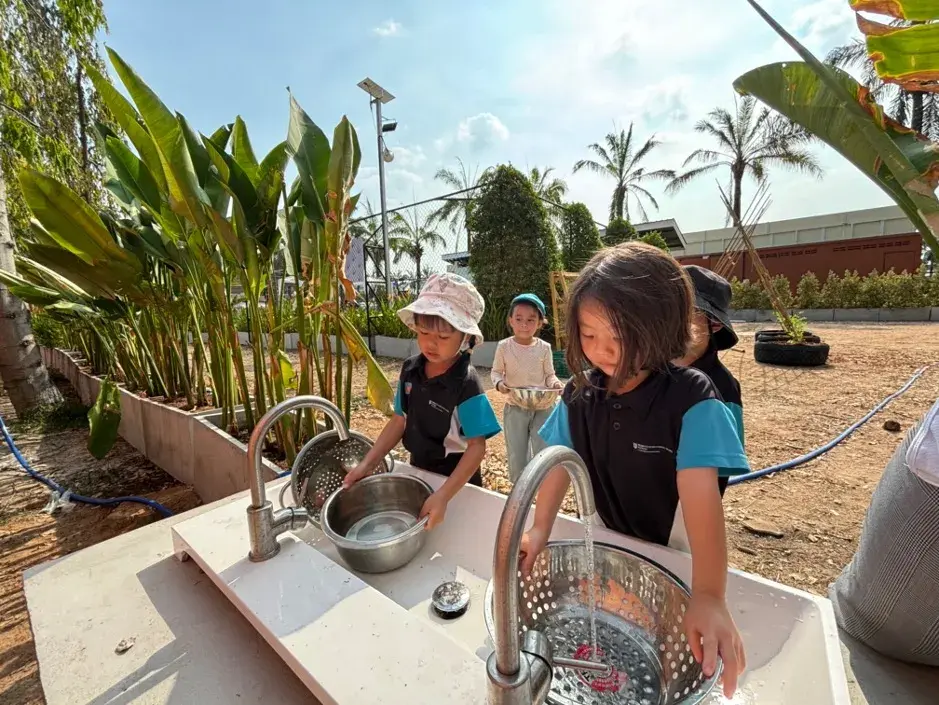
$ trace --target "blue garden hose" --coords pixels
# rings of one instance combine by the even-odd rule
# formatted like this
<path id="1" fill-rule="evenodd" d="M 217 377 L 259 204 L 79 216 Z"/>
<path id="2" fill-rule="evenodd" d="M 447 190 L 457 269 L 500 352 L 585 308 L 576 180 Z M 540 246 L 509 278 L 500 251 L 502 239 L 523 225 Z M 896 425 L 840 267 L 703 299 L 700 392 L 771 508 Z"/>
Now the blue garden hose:
<path id="1" fill-rule="evenodd" d="M 749 481 L 771 474 L 787 470 L 806 463 L 826 453 L 846 439 L 890 403 L 910 389 L 913 385 L 932 365 L 928 365 L 917 370 L 906 384 L 883 400 L 863 417 L 845 430 L 838 436 L 824 445 L 792 460 L 743 475 L 736 476 L 729 479 L 728 484 L 733 485 Z"/>
<path id="2" fill-rule="evenodd" d="M 73 494 L 68 495 L 71 500 L 95 506 L 113 506 L 125 502 L 131 502 L 143 504 L 153 509 L 165 517 L 173 516 L 173 512 L 165 506 L 153 500 L 144 497 L 130 496 L 102 499 Z M 66 490 L 52 480 L 38 473 L 32 468 L 16 446 L 1 416 L 0 417 L 0 433 L 14 456 L 29 476 L 45 485 L 60 495 L 66 495 Z"/>

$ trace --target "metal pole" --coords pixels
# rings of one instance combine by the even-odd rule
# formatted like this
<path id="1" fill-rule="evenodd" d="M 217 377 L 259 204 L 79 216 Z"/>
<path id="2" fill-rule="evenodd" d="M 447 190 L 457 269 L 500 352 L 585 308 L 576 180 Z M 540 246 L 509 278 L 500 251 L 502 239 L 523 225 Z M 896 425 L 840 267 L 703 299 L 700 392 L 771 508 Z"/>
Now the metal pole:
<path id="1" fill-rule="evenodd" d="M 376 98 L 372 100 L 376 107 L 378 157 L 379 171 L 380 201 L 382 225 L 385 269 L 386 298 L 390 298 L 392 294 L 391 281 L 391 256 L 389 244 L 389 234 L 386 199 L 382 128 L 382 103 L 380 98 Z"/>

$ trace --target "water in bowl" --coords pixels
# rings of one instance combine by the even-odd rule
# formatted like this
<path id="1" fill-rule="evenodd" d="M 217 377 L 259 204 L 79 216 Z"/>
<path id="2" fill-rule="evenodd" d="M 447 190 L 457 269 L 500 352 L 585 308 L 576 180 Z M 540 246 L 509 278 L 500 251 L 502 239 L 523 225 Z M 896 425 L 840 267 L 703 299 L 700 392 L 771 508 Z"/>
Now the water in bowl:
<path id="1" fill-rule="evenodd" d="M 417 523 L 417 518 L 404 511 L 398 510 L 388 510 L 369 515 L 354 523 L 346 533 L 346 538 L 356 541 L 365 542 L 374 542 L 386 540 L 405 532 Z"/>

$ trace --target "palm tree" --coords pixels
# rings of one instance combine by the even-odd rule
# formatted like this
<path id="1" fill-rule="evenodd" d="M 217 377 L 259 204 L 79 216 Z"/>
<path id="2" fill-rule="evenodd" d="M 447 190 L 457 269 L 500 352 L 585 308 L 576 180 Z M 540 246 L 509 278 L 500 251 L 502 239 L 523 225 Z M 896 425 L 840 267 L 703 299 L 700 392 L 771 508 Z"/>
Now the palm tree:
<path id="1" fill-rule="evenodd" d="M 472 206 L 474 193 L 469 192 L 446 198 L 428 221 L 436 223 L 446 223 L 457 236 L 454 245 L 458 249 L 459 237 L 458 233 L 462 230 L 466 231 L 467 251 L 470 247 L 471 235 L 466 225 Z M 434 178 L 456 191 L 467 191 L 476 187 L 484 175 L 489 172 L 491 168 L 486 168 L 480 173 L 478 164 L 471 173 L 461 159 L 457 156 L 456 160 L 459 166 L 459 170 L 442 168 L 437 171 Z"/>
<path id="2" fill-rule="evenodd" d="M 390 236 L 394 237 L 388 241 L 394 252 L 394 263 L 398 264 L 405 255 L 415 263 L 416 289 L 420 289 L 422 272 L 422 259 L 429 249 L 436 247 L 442 249 L 446 247 L 446 240 L 433 229 L 434 214 L 425 220 L 421 219 L 416 209 L 411 208 L 409 218 L 399 212 L 393 214 L 390 226 Z"/>
<path id="3" fill-rule="evenodd" d="M 856 70 L 860 72 L 860 82 L 871 91 L 878 103 L 889 106 L 893 118 L 902 124 L 935 140 L 939 140 L 939 94 L 905 90 L 895 83 L 886 83 L 881 80 L 870 58 L 866 44 L 863 40 L 853 39 L 850 43 L 837 47 L 830 51 L 825 60 L 830 65 L 845 70 Z M 900 21 L 896 21 L 890 24 L 907 24 Z"/>
<path id="4" fill-rule="evenodd" d="M 769 167 L 778 165 L 820 177 L 822 172 L 814 155 L 804 147 L 812 137 L 801 128 L 766 108 L 756 111 L 756 101 L 751 95 L 735 101 L 735 115 L 723 108 L 716 108 L 694 126 L 695 131 L 712 137 L 719 146 L 718 150 L 697 149 L 684 160 L 683 168 L 695 165 L 683 173 L 676 175 L 666 188 L 666 193 L 675 193 L 693 180 L 722 168 L 730 169 L 732 204 L 735 215 L 742 220 L 742 184 L 745 176 L 749 174 L 761 185 L 767 181 Z"/>
<path id="5" fill-rule="evenodd" d="M 643 182 L 655 179 L 661 180 L 674 178 L 674 172 L 667 170 L 646 171 L 640 164 L 660 142 L 651 137 L 636 151 L 633 141 L 633 126 L 631 122 L 628 132 L 622 130 L 607 134 L 604 145 L 594 143 L 587 148 L 598 157 L 597 161 L 588 159 L 579 161 L 574 164 L 573 173 L 585 169 L 594 173 L 611 176 L 617 182 L 611 200 L 610 219 L 623 218 L 629 219 L 629 199 L 635 198 L 639 214 L 643 220 L 649 220 L 642 199 L 647 199 L 657 211 L 658 205 L 652 194 L 642 186 Z"/>
<path id="6" fill-rule="evenodd" d="M 551 173 L 554 171 L 554 167 L 545 167 L 543 171 L 537 167 L 533 167 L 527 176 L 532 185 L 537 196 L 543 200 L 555 204 L 561 204 L 568 191 L 567 183 L 562 178 L 551 177 Z"/>

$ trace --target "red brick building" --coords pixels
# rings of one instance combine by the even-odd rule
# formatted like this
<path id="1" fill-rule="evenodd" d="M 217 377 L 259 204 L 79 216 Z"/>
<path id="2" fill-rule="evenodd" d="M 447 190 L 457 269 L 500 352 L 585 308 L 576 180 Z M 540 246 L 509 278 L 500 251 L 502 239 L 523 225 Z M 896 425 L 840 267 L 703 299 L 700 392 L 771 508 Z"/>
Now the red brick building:
<path id="1" fill-rule="evenodd" d="M 823 281 L 831 270 L 840 275 L 849 270 L 865 275 L 873 271 L 884 272 L 892 268 L 898 273 L 905 270 L 911 273 L 921 265 L 922 238 L 897 206 L 886 207 L 758 224 L 753 237 L 753 243 L 768 271 L 773 275 L 784 274 L 794 286 L 805 272 L 812 271 Z M 683 234 L 672 220 L 636 226 L 641 233 L 659 229 L 667 239 L 675 257 L 684 264 L 694 264 L 710 268 L 716 264 L 734 235 L 734 229 L 728 228 Z M 750 256 L 741 252 L 732 276 L 753 281 L 756 277 Z"/>

